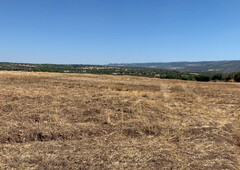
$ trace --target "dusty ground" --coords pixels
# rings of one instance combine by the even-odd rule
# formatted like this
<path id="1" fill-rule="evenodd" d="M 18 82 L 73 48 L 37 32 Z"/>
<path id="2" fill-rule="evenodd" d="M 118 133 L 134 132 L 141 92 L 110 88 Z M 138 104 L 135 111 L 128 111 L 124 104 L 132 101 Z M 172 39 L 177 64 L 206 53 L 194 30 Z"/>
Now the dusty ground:
<path id="1" fill-rule="evenodd" d="M 0 76 L 0 165 L 1 169 L 109 169 L 240 169 L 240 83 L 209 82 L 205 83 L 175 80 L 165 80 L 124 76 L 89 75 L 79 74 L 35 73 L 1 71 Z"/>

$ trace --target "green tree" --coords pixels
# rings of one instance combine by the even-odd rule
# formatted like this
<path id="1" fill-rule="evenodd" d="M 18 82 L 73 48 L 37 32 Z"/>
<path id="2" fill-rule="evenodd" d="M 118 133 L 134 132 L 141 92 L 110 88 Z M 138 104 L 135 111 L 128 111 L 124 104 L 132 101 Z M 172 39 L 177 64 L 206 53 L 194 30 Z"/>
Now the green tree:
<path id="1" fill-rule="evenodd" d="M 235 78 L 234 76 L 234 80 L 237 82 L 240 82 L 240 72 L 236 73 Z"/>
<path id="2" fill-rule="evenodd" d="M 223 80 L 223 74 L 219 73 L 214 75 L 213 74 L 212 80 Z"/>
<path id="3" fill-rule="evenodd" d="M 199 75 L 195 77 L 197 81 L 210 81 L 211 79 L 209 75 L 205 75 L 201 74 L 203 75 Z"/>

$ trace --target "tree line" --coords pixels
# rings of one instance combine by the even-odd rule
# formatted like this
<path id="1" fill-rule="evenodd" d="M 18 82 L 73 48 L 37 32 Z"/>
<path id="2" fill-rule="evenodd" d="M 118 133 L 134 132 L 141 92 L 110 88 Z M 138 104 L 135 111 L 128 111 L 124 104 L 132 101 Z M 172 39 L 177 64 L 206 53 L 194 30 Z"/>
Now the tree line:
<path id="1" fill-rule="evenodd" d="M 104 74 L 125 75 L 138 76 L 155 78 L 170 79 L 176 79 L 196 81 L 233 81 L 240 82 L 240 72 L 226 73 L 200 73 L 182 72 L 178 71 L 161 69 L 145 68 L 126 67 L 112 66 L 87 65 L 72 65 L 40 64 L 34 64 L 12 63 L 0 63 L 0 70 L 4 70 L 27 71 L 49 72 L 70 73 L 81 73 Z"/>

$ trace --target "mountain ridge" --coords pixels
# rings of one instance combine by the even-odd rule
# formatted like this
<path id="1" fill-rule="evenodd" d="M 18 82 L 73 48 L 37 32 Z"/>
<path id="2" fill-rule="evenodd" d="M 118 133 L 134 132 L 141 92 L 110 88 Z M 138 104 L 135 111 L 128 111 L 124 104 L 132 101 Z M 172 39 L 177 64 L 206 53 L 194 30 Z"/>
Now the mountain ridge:
<path id="1" fill-rule="evenodd" d="M 114 66 L 133 67 L 149 68 L 164 69 L 180 71 L 201 72 L 219 72 L 223 73 L 238 72 L 240 71 L 240 60 L 222 60 L 220 61 L 196 61 L 192 62 L 190 61 L 170 62 L 157 62 L 137 63 L 110 63 L 109 66 Z"/>

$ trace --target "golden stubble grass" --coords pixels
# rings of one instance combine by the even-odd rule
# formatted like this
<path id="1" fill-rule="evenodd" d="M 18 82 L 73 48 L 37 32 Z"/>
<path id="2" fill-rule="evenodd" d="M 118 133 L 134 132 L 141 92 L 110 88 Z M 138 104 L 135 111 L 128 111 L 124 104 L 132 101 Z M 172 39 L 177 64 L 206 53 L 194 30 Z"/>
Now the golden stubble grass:
<path id="1" fill-rule="evenodd" d="M 41 73 L 0 71 L 0 167 L 4 169 L 126 169 L 239 169 L 240 151 L 240 84 L 236 83 L 212 82 L 205 83 L 175 80 L 164 80 L 139 77 L 81 74 Z"/>

